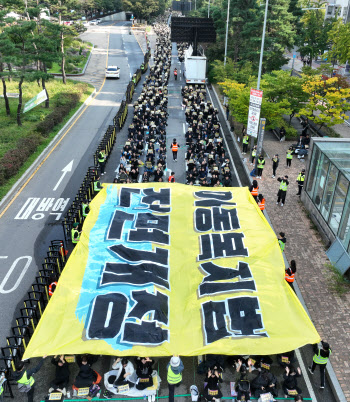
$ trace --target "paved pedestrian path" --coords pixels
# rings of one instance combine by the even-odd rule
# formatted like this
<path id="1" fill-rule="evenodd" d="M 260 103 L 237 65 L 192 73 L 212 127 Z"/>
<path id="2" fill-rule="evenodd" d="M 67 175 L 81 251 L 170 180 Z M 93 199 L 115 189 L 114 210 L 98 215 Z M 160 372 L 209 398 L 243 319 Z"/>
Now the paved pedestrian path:
<path id="1" fill-rule="evenodd" d="M 303 161 L 294 156 L 291 167 L 287 169 L 285 156 L 287 150 L 293 141 L 279 142 L 272 132 L 266 132 L 264 142 L 264 149 L 267 154 L 265 167 L 262 178 L 259 182 L 259 192 L 266 197 L 266 208 L 276 233 L 285 232 L 287 239 L 285 253 L 288 261 L 295 258 L 297 265 L 297 281 L 313 322 L 321 337 L 330 343 L 333 351 L 331 361 L 336 374 L 347 400 L 350 400 L 350 314 L 349 310 L 350 292 L 341 298 L 329 289 L 330 270 L 325 266 L 329 261 L 325 253 L 326 249 L 315 226 L 311 221 L 297 193 L 299 189 L 296 182 L 297 174 L 307 165 L 307 160 Z M 290 183 L 288 189 L 285 206 L 276 205 L 279 184 L 277 177 L 288 175 Z M 272 179 L 272 163 L 271 159 L 275 153 L 279 154 L 280 160 L 276 178 Z M 319 381 L 318 377 L 314 376 L 311 380 Z M 250 162 L 246 161 L 247 166 L 251 170 Z"/>

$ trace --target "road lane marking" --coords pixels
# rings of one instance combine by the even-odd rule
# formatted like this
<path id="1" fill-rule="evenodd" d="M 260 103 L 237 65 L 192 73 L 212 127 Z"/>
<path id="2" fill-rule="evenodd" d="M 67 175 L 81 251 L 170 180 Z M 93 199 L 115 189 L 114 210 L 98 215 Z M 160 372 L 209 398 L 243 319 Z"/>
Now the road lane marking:
<path id="1" fill-rule="evenodd" d="M 308 375 L 307 371 L 301 356 L 299 349 L 296 349 L 295 351 L 303 376 L 304 379 L 309 392 L 310 398 L 311 398 L 313 402 L 317 402 L 317 399 L 310 381 Z"/>
<path id="2" fill-rule="evenodd" d="M 18 257 L 13 263 L 10 268 L 0 285 L 0 293 L 5 294 L 10 293 L 15 290 L 16 290 L 20 283 L 23 277 L 27 271 L 29 267 L 32 260 L 32 256 L 21 256 L 23 257 Z M 4 288 L 13 271 L 14 271 L 18 262 L 23 259 L 27 259 L 27 261 L 20 274 L 18 277 L 16 282 L 12 288 L 8 290 L 4 290 Z"/>
<path id="3" fill-rule="evenodd" d="M 70 200 L 70 198 L 58 198 L 58 199 L 50 197 L 39 198 L 29 197 L 24 204 L 20 210 L 14 218 L 14 219 L 19 220 L 24 220 L 29 219 L 31 214 L 35 213 L 30 217 L 35 220 L 43 219 L 45 216 L 44 212 L 52 211 L 48 214 L 62 215 Z"/>
<path id="4" fill-rule="evenodd" d="M 9 202 L 2 212 L 0 214 L 0 220 L 13 203 L 22 192 L 38 171 L 65 137 L 87 109 L 91 103 L 97 96 L 101 91 L 105 83 L 106 79 L 104 76 L 104 79 L 99 90 L 91 98 L 82 111 L 66 131 L 57 142 L 51 150 L 34 171 L 19 190 Z M 109 44 L 110 40 L 110 34 L 109 32 L 108 37 L 106 57 L 106 69 L 108 65 Z"/>
<path id="5" fill-rule="evenodd" d="M 67 173 L 72 171 L 73 163 L 74 160 L 73 159 L 70 163 L 61 170 L 63 173 L 57 183 L 53 190 L 54 192 L 58 188 L 63 179 Z"/>

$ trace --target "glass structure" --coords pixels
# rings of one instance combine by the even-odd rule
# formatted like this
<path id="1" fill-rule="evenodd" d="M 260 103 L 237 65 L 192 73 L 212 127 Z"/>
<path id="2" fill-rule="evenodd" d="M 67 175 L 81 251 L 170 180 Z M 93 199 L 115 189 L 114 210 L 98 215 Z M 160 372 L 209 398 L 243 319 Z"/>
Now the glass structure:
<path id="1" fill-rule="evenodd" d="M 313 139 L 313 145 L 308 174 L 305 190 L 325 222 L 336 237 L 340 240 L 348 254 L 350 254 L 350 193 L 349 189 L 350 175 L 350 141 L 327 139 Z"/>

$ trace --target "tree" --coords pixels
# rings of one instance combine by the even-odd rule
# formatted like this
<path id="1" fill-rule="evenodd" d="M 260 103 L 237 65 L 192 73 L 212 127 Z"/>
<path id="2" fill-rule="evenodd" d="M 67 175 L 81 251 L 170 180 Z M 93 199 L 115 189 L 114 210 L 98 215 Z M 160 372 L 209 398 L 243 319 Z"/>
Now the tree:
<path id="1" fill-rule="evenodd" d="M 241 84 L 235 81 L 228 80 L 222 83 L 219 83 L 225 93 L 229 98 L 229 104 L 231 113 L 235 119 L 237 121 L 243 124 L 247 124 L 248 112 L 249 108 L 250 90 L 251 87 L 256 87 L 256 81 L 250 85 Z M 269 129 L 280 126 L 283 120 L 283 115 L 290 114 L 291 111 L 289 101 L 284 97 L 273 96 L 273 92 L 269 88 L 270 83 L 265 80 L 261 80 L 261 89 L 264 90 L 261 109 L 261 117 L 267 120 L 266 128 Z"/>
<path id="2" fill-rule="evenodd" d="M 238 63 L 233 61 L 232 59 L 228 58 L 227 60 L 226 67 L 223 62 L 224 61 L 216 60 L 214 61 L 211 66 L 210 76 L 213 81 L 217 82 L 225 80 L 234 80 L 240 83 L 247 84 L 256 78 L 253 74 L 252 62 L 247 62 L 243 64 Z"/>
<path id="3" fill-rule="evenodd" d="M 150 18 L 149 17 L 157 15 L 165 10 L 166 1 L 164 0 L 156 1 L 158 0 L 123 0 L 122 2 L 124 11 L 132 11 L 137 18 L 146 20 Z"/>
<path id="4" fill-rule="evenodd" d="M 350 23 L 344 24 L 341 19 L 338 19 L 332 26 L 328 34 L 329 40 L 330 40 L 331 48 L 327 53 L 327 57 L 330 60 L 337 60 L 341 63 L 346 63 L 350 58 Z"/>
<path id="5" fill-rule="evenodd" d="M 14 76 L 19 80 L 18 88 L 19 90 L 19 98 L 17 110 L 17 124 L 22 126 L 21 119 L 22 97 L 22 85 L 25 77 L 31 79 L 32 75 L 31 75 L 34 70 L 32 66 L 34 61 L 34 56 L 36 52 L 35 46 L 33 44 L 33 38 L 32 33 L 35 28 L 35 22 L 29 21 L 23 21 L 18 24 L 13 24 L 3 29 L 0 35 L 0 46 L 4 46 L 0 52 L 7 63 L 15 65 L 17 70 L 8 73 Z M 10 53 L 8 49 L 12 49 L 13 53 Z"/>
<path id="6" fill-rule="evenodd" d="M 298 40 L 299 49 L 298 50 L 302 56 L 310 58 L 310 67 L 312 64 L 312 60 L 323 54 L 328 48 L 328 33 L 331 28 L 334 21 L 331 19 L 325 19 L 325 11 L 320 9 L 306 11 L 301 20 L 303 24 L 301 30 Z M 322 1 L 314 2 L 312 7 L 318 8 L 322 7 L 326 3 Z"/>
<path id="7" fill-rule="evenodd" d="M 291 124 L 291 120 L 296 113 L 298 113 L 301 108 L 304 107 L 304 103 L 308 101 L 308 95 L 304 91 L 302 86 L 306 78 L 300 78 L 295 76 L 291 76 L 289 72 L 281 70 L 277 71 L 274 71 L 269 74 L 264 74 L 262 78 L 263 80 L 262 88 L 264 91 L 264 97 L 266 97 L 272 102 L 280 102 L 284 100 L 288 100 L 288 109 L 290 109 L 289 120 L 289 125 Z"/>
<path id="8" fill-rule="evenodd" d="M 338 78 L 334 77 L 324 80 L 320 74 L 319 76 L 311 77 L 303 83 L 303 90 L 309 97 L 308 102 L 305 107 L 300 109 L 299 115 L 306 115 L 311 120 L 320 125 L 319 128 L 320 130 L 324 125 L 331 126 L 342 123 L 344 118 L 347 119 L 346 111 L 350 110 L 350 106 L 349 102 L 350 96 L 350 88 L 338 88 Z M 318 114 L 314 114 L 315 111 Z"/>
<path id="9" fill-rule="evenodd" d="M 267 19 L 265 44 L 264 49 L 263 67 L 265 72 L 269 72 L 280 69 L 288 61 L 284 56 L 286 49 L 290 50 L 294 46 L 295 38 L 295 26 L 294 28 L 295 18 L 291 12 L 289 12 L 289 0 L 274 0 L 269 3 Z"/>

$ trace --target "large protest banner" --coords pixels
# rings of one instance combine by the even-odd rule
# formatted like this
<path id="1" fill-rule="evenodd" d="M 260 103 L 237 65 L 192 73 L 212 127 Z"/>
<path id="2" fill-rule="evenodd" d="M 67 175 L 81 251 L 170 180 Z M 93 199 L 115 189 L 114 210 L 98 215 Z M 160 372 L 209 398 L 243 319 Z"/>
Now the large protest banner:
<path id="1" fill-rule="evenodd" d="M 318 343 L 320 337 L 294 293 L 284 279 L 284 262 L 276 236 L 250 194 L 247 188 L 203 188 L 179 184 L 148 183 L 127 185 L 106 185 L 90 204 L 91 211 L 84 223 L 81 238 L 70 257 L 51 300 L 26 350 L 25 358 L 48 355 L 92 353 L 96 354 L 154 356 L 216 354 L 276 354 L 295 349 L 309 343 Z"/>

